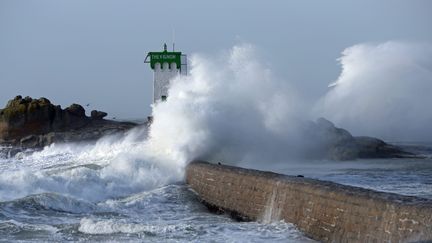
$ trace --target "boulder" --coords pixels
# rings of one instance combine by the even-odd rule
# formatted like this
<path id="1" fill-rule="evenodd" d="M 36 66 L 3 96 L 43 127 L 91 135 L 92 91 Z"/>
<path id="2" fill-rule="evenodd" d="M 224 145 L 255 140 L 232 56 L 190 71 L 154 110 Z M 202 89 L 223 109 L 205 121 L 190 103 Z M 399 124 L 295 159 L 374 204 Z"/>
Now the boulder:
<path id="1" fill-rule="evenodd" d="M 82 105 L 76 104 L 75 103 L 71 105 L 65 109 L 65 111 L 76 116 L 81 117 L 86 117 L 85 113 L 85 109 L 81 106 Z"/>
<path id="2" fill-rule="evenodd" d="M 39 104 L 39 102 L 29 97 L 22 99 L 21 95 L 16 97 L 8 102 L 6 107 L 0 112 L 0 138 L 9 140 L 14 139 L 18 140 L 34 132 L 39 133 L 47 131 L 49 128 L 50 121 L 52 118 L 52 110 L 49 103 L 48 105 L 44 99 L 43 104 Z"/>
<path id="3" fill-rule="evenodd" d="M 100 120 L 107 116 L 107 113 L 105 112 L 94 110 L 92 110 L 91 113 L 91 118 L 93 119 Z"/>

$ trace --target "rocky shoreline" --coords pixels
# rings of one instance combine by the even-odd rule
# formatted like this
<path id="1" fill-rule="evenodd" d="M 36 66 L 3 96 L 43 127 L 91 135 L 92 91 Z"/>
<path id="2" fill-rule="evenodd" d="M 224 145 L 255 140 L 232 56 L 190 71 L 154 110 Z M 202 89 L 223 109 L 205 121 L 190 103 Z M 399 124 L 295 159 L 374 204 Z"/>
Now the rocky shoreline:
<path id="1" fill-rule="evenodd" d="M 131 122 L 120 122 L 104 119 L 108 114 L 104 112 L 95 110 L 91 111 L 91 116 L 86 116 L 84 108 L 78 104 L 73 104 L 63 110 L 60 105 L 55 105 L 45 98 L 34 99 L 30 97 L 17 96 L 9 101 L 4 109 L 0 109 L 0 145 L 5 146 L 17 147 L 23 149 L 38 149 L 53 143 L 75 142 L 96 140 L 106 135 L 127 131 L 132 128 L 139 125 Z"/>
<path id="2" fill-rule="evenodd" d="M 91 116 L 86 116 L 84 108 L 78 104 L 73 104 L 63 110 L 60 105 L 54 105 L 46 98 L 35 99 L 28 97 L 17 96 L 9 101 L 4 109 L 0 109 L 0 146 L 13 148 L 17 150 L 32 149 L 40 149 L 53 143 L 65 143 L 70 142 L 93 141 L 107 135 L 124 132 L 140 124 L 130 122 L 121 122 L 103 119 L 108 115 L 104 112 L 95 110 L 90 112 Z M 314 159 L 346 160 L 380 158 L 419 158 L 414 154 L 406 151 L 400 147 L 386 143 L 379 139 L 371 137 L 354 137 L 346 130 L 337 127 L 332 123 L 322 117 L 315 122 L 307 122 L 300 128 L 301 140 L 307 141 L 298 148 L 301 158 Z"/>

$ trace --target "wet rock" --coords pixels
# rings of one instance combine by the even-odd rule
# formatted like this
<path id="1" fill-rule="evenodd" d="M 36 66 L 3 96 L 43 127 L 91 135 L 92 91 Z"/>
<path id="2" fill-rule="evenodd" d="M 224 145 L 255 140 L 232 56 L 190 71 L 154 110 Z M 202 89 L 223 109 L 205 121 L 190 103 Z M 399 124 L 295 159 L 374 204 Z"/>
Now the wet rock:
<path id="1" fill-rule="evenodd" d="M 39 136 L 34 135 L 30 135 L 25 137 L 21 139 L 20 140 L 20 145 L 23 147 L 35 147 L 39 146 Z"/>

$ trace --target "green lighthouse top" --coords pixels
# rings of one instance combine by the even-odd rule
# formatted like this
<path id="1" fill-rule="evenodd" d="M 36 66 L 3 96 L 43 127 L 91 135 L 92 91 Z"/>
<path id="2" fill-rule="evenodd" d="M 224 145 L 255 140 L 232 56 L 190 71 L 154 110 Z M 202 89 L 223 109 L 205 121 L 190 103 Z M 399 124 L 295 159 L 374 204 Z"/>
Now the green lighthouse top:
<path id="1" fill-rule="evenodd" d="M 176 63 L 177 67 L 177 69 L 181 69 L 181 59 L 182 53 L 180 52 L 176 52 L 172 51 L 172 52 L 167 51 L 167 46 L 168 45 L 164 44 L 164 50 L 161 52 L 149 52 L 144 62 L 146 63 L 150 63 L 151 68 L 154 69 L 156 63 L 160 63 L 161 67 L 164 63 L 168 63 L 170 68 L 170 63 Z M 150 57 L 150 61 L 146 60 Z"/>

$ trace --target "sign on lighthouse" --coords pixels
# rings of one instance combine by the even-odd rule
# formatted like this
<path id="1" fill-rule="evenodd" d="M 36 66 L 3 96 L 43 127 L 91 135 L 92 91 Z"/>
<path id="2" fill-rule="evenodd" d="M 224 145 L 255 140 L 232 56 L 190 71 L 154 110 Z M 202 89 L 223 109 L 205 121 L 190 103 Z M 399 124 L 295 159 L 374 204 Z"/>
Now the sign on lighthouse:
<path id="1" fill-rule="evenodd" d="M 187 60 L 186 55 L 181 53 L 183 52 L 167 51 L 167 46 L 165 43 L 163 52 L 149 52 L 146 57 L 143 63 L 149 63 L 154 75 L 153 78 L 153 102 L 165 101 L 168 97 L 168 90 L 170 82 L 174 78 L 179 75 L 185 75 L 187 72 Z"/>

